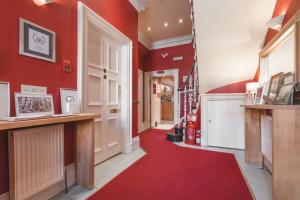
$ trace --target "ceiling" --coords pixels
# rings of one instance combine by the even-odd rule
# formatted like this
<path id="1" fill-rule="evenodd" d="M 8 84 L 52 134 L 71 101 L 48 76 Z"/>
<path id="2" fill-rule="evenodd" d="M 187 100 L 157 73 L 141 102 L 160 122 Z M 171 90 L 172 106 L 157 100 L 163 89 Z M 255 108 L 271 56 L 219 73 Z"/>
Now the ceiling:
<path id="1" fill-rule="evenodd" d="M 258 55 L 267 32 L 266 22 L 272 18 L 272 14 L 277 0 L 200 0 L 194 0 L 196 36 L 198 60 L 199 72 L 199 85 L 201 94 L 213 89 L 227 85 L 251 79 L 253 79 L 258 66 L 259 59 Z"/>
<path id="2" fill-rule="evenodd" d="M 152 42 L 191 34 L 192 30 L 192 23 L 190 19 L 191 8 L 190 5 L 189 0 L 148 0 L 148 4 L 146 9 L 140 12 L 139 13 L 139 25 L 138 23 L 139 32 L 141 33 Z M 169 26 L 165 27 L 163 24 L 167 22 Z M 179 19 L 182 19 L 182 23 L 179 23 Z M 149 32 L 148 27 L 152 28 Z"/>

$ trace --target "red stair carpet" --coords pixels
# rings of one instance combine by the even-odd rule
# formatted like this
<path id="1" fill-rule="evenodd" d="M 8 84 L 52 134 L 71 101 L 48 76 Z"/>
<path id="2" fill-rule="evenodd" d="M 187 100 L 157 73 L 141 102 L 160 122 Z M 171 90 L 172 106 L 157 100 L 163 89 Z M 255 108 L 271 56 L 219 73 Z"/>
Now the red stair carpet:
<path id="1" fill-rule="evenodd" d="M 180 147 L 165 140 L 166 135 L 166 131 L 151 129 L 140 134 L 141 146 L 148 153 L 146 155 L 114 179 L 91 197 L 90 200 L 252 200 L 252 197 L 236 161 L 232 154 L 223 153 L 194 149 Z"/>

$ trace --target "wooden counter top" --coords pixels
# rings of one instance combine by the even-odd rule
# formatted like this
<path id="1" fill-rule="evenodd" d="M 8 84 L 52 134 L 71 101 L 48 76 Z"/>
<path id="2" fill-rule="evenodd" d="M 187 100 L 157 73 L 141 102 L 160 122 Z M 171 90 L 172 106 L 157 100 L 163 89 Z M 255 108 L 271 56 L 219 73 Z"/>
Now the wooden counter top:
<path id="1" fill-rule="evenodd" d="M 22 128 L 26 128 L 35 126 L 39 126 L 55 124 L 62 123 L 72 122 L 88 120 L 101 117 L 100 116 L 100 114 L 82 113 L 80 114 L 78 114 L 66 116 L 53 117 L 36 119 L 26 120 L 10 122 L 11 121 L 0 121 L 0 131 L 7 130 L 17 129 Z"/>
<path id="2" fill-rule="evenodd" d="M 263 105 L 241 105 L 241 107 L 248 108 L 256 109 L 267 110 L 300 110 L 300 105 L 269 105 L 265 104 Z"/>

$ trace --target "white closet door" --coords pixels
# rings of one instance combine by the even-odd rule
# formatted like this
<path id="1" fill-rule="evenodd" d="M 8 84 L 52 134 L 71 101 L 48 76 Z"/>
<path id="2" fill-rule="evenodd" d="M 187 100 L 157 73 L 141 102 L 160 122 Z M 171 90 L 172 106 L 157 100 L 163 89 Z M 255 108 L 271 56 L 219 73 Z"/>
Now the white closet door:
<path id="1" fill-rule="evenodd" d="M 237 99 L 227 99 L 225 100 L 209 100 L 208 103 L 208 145 L 211 146 L 231 148 L 244 149 L 245 144 L 244 133 L 244 123 L 245 125 L 244 116 L 244 109 L 239 106 L 244 103 L 243 100 Z"/>
<path id="2" fill-rule="evenodd" d="M 115 41 L 110 40 L 108 36 L 103 35 L 100 31 L 91 25 L 88 26 L 87 53 L 86 57 L 87 63 L 85 69 L 85 102 L 85 112 L 96 113 L 101 113 L 101 118 L 95 120 L 95 165 L 121 152 L 121 144 L 120 99 L 120 85 L 119 81 L 121 72 L 119 66 L 120 61 L 119 58 L 120 48 Z"/>

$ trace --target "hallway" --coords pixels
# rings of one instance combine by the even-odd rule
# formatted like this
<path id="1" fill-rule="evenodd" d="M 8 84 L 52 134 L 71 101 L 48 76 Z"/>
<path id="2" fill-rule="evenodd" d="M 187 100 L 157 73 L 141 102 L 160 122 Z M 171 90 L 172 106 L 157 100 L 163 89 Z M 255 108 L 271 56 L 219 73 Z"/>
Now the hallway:
<path id="1" fill-rule="evenodd" d="M 241 200 L 252 199 L 251 194 L 244 179 L 233 154 L 186 148 L 179 147 L 174 144 L 170 143 L 165 140 L 165 131 L 151 129 L 140 134 L 142 147 L 147 153 L 147 154 L 106 185 L 89 199 L 98 199 L 154 199 L 221 199 L 226 200 L 237 199 Z"/>

